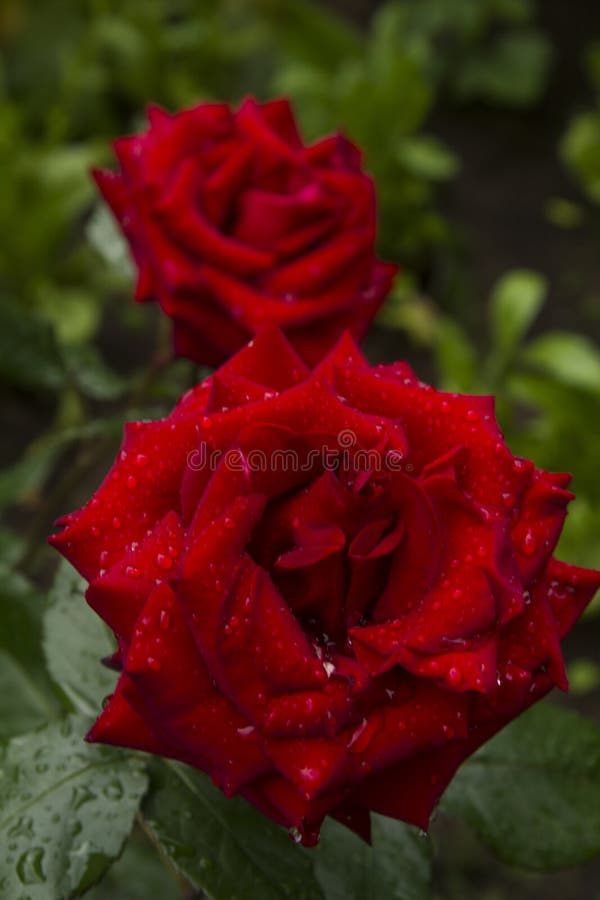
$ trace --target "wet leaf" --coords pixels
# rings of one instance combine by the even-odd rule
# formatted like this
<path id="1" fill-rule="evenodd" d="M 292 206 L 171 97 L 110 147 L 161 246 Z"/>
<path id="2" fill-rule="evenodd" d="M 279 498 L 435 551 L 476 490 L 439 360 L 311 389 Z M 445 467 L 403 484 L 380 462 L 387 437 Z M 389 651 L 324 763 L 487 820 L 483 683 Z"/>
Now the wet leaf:
<path id="1" fill-rule="evenodd" d="M 173 875 L 167 869 L 153 845 L 138 831 L 128 840 L 122 856 L 110 869 L 99 885 L 95 886 L 85 895 L 87 900 L 182 900 L 181 886 Z"/>
<path id="2" fill-rule="evenodd" d="M 176 869 L 191 882 L 195 888 L 204 890 L 212 900 L 324 900 L 312 871 L 311 852 L 293 844 L 284 830 L 268 820 L 240 798 L 228 799 L 201 773 L 177 763 L 165 762 L 153 767 L 152 786 L 143 806 L 143 814 L 147 828 Z"/>
<path id="3" fill-rule="evenodd" d="M 594 724 L 578 715 L 547 704 L 536 707 L 513 722 L 462 766 L 444 796 L 443 806 L 452 813 L 466 820 L 483 840 L 505 862 L 527 869 L 546 871 L 577 865 L 600 853 L 600 731 Z"/>
<path id="4" fill-rule="evenodd" d="M 82 740 L 90 722 L 83 717 L 75 716 L 11 740 L 0 749 L 0 842 L 5 851 L 0 858 L 0 887 L 3 897 L 19 900 L 26 897 L 32 900 L 67 900 L 94 884 L 119 853 L 132 825 L 134 815 L 147 784 L 143 765 L 137 757 L 105 747 L 86 745 Z"/>
<path id="5" fill-rule="evenodd" d="M 101 664 L 101 660 L 114 652 L 115 645 L 109 631 L 102 621 L 88 606 L 84 596 L 86 583 L 66 561 L 60 564 L 49 599 L 49 607 L 45 615 L 43 644 L 49 672 L 75 709 L 89 715 L 98 715 L 103 698 L 114 690 L 117 674 Z"/>
<path id="6" fill-rule="evenodd" d="M 372 815 L 372 847 L 344 826 L 332 820 L 328 820 L 322 830 L 321 841 L 315 853 L 317 878 L 328 900 L 369 900 L 379 898 L 390 900 L 426 900 L 430 895 L 431 867 L 431 847 L 428 838 L 413 827 L 387 817 Z"/>

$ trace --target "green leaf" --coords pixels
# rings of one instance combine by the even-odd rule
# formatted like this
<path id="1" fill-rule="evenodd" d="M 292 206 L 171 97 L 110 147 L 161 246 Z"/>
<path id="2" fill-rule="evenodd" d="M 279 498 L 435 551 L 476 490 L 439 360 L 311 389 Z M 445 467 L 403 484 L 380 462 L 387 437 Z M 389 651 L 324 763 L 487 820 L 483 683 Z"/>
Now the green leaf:
<path id="1" fill-rule="evenodd" d="M 105 438 L 117 437 L 122 432 L 122 416 L 108 418 L 95 418 L 89 421 L 70 425 L 59 430 L 46 433 L 39 439 L 33 442 L 16 464 L 0 471 L 0 511 L 10 504 L 31 503 L 37 501 L 42 488 L 62 452 L 71 444 L 81 441 L 89 442 Z M 66 393 L 61 396 L 68 399 L 70 395 Z"/>
<path id="2" fill-rule="evenodd" d="M 466 820 L 499 857 L 507 863 L 534 870 L 551 870 L 578 865 L 600 853 L 600 729 L 579 715 L 544 704 L 532 709 L 506 728 L 462 766 L 444 796 L 443 805 L 450 812 Z"/>
<path id="3" fill-rule="evenodd" d="M 562 197 L 550 197 L 545 205 L 545 213 L 546 217 L 554 226 L 565 229 L 574 229 L 580 227 L 583 223 L 585 218 L 585 214 L 581 205 L 572 202 Z"/>
<path id="4" fill-rule="evenodd" d="M 496 347 L 503 357 L 512 352 L 520 341 L 534 320 L 542 306 L 547 292 L 547 284 L 545 278 L 536 272 L 525 269 L 515 269 L 508 272 L 498 280 L 493 290 L 491 298 L 492 335 Z"/>
<path id="5" fill-rule="evenodd" d="M 126 844 L 123 854 L 110 869 L 99 885 L 94 887 L 85 895 L 87 900 L 182 900 L 182 890 L 174 876 L 168 871 L 155 848 L 141 833 L 135 832 Z"/>
<path id="6" fill-rule="evenodd" d="M 530 28 L 523 28 L 499 36 L 491 47 L 482 46 L 473 51 L 467 58 L 456 79 L 456 88 L 461 99 L 482 98 L 501 105 L 524 107 L 535 103 L 543 91 L 552 56 L 552 46 L 546 36 Z"/>
<path id="7" fill-rule="evenodd" d="M 31 729 L 56 716 L 59 710 L 58 702 L 50 690 L 41 652 L 41 619 L 43 607 L 43 599 L 24 577 L 2 568 L 0 572 L 0 739 Z"/>
<path id="8" fill-rule="evenodd" d="M 265 818 L 240 798 L 228 799 L 201 773 L 176 763 L 166 761 L 153 767 L 152 786 L 143 806 L 143 815 L 147 828 L 177 871 L 187 878 L 195 888 L 204 890 L 213 900 L 324 900 L 313 875 L 310 851 L 293 844 L 285 831 Z"/>
<path id="9" fill-rule="evenodd" d="M 103 698 L 114 690 L 116 674 L 103 666 L 101 660 L 114 652 L 115 646 L 109 631 L 102 621 L 88 606 L 84 596 L 87 584 L 67 562 L 63 560 L 59 567 L 49 599 L 49 607 L 45 615 L 43 646 L 49 672 L 53 679 L 69 700 L 75 709 L 89 715 L 94 715 L 99 712 Z"/>
<path id="10" fill-rule="evenodd" d="M 51 325 L 40 318 L 35 316 L 31 310 L 20 308 L 16 301 L 11 301 L 3 297 L 0 301 L 0 377 L 14 385 L 28 389 L 56 390 L 60 388 L 64 381 L 64 371 Z"/>
<path id="11" fill-rule="evenodd" d="M 571 120 L 560 146 L 560 154 L 566 165 L 579 182 L 581 186 L 591 200 L 596 203 L 600 203 L 600 114 L 596 111 L 579 114 Z"/>
<path id="12" fill-rule="evenodd" d="M 90 345 L 80 344 L 64 348 L 64 354 L 66 366 L 73 381 L 82 393 L 93 399 L 100 400 L 113 400 L 123 395 L 127 385 L 126 380 L 120 377 L 108 367 L 96 349 Z"/>
<path id="13" fill-rule="evenodd" d="M 113 217 L 106 205 L 99 203 L 89 221 L 86 231 L 87 239 L 98 254 L 128 282 L 132 281 L 134 276 L 134 269 L 129 252 L 127 243 Z"/>
<path id="14" fill-rule="evenodd" d="M 556 331 L 543 335 L 527 345 L 523 357 L 529 363 L 541 369 L 549 376 L 566 385 L 593 391 L 600 391 L 600 353 L 593 341 L 580 334 Z"/>
<path id="15" fill-rule="evenodd" d="M 397 277 L 390 293 L 378 316 L 378 322 L 387 327 L 406 331 L 415 342 L 429 347 L 437 339 L 439 326 L 437 309 L 427 295 L 420 294 L 412 276 L 405 272 L 401 272 Z"/>
<path id="16" fill-rule="evenodd" d="M 85 745 L 83 737 L 90 722 L 81 717 L 71 717 L 61 722 L 10 740 L 0 752 L 0 842 L 5 851 L 0 858 L 0 885 L 2 896 L 16 900 L 27 897 L 31 900 L 67 900 L 94 884 L 119 853 L 130 830 L 136 810 L 147 785 L 143 766 L 139 759 L 107 747 Z"/>
<path id="17" fill-rule="evenodd" d="M 91 340 L 97 331 L 100 319 L 100 305 L 97 297 L 92 291 L 83 289 L 79 287 L 71 288 L 43 281 L 38 287 L 36 294 L 36 306 L 44 315 L 47 320 L 52 323 L 56 337 L 60 344 L 65 344 L 69 345 Z"/>
<path id="18" fill-rule="evenodd" d="M 24 544 L 22 535 L 18 534 L 14 531 L 8 528 L 0 527 L 0 564 L 9 567 L 16 563 L 23 553 L 23 546 Z"/>
<path id="19" fill-rule="evenodd" d="M 426 900 L 430 895 L 431 867 L 431 849 L 429 839 L 415 828 L 398 821 L 379 816 L 372 815 L 372 847 L 367 844 L 347 828 L 333 820 L 328 820 L 323 827 L 320 844 L 314 852 L 316 863 L 316 875 L 328 900 L 368 900 L 378 898 L 389 900 Z"/>
<path id="20" fill-rule="evenodd" d="M 349 24 L 347 20 L 330 12 L 326 7 L 308 0 L 289 0 L 283 5 L 276 0 L 257 0 L 262 18 L 274 29 L 275 40 L 278 48 L 283 47 L 287 58 L 297 59 L 316 67 L 327 69 L 339 64 L 349 57 L 357 56 L 361 52 L 362 44 L 360 32 Z"/>
<path id="21" fill-rule="evenodd" d="M 0 471 L 0 511 L 10 505 L 36 500 L 39 493 L 44 483 L 53 469 L 63 449 L 62 442 L 57 439 L 56 435 L 46 435 L 29 446 L 17 463 Z"/>
<path id="22" fill-rule="evenodd" d="M 577 695 L 585 695 L 596 689 L 600 684 L 600 665 L 592 659 L 586 658 L 579 658 L 574 660 L 569 665 L 567 670 L 569 683 L 569 688 L 571 693 Z"/>
<path id="23" fill-rule="evenodd" d="M 397 148 L 397 159 L 412 175 L 434 181 L 450 179 L 456 175 L 459 169 L 459 161 L 455 154 L 438 139 L 428 135 L 411 135 L 403 138 Z"/>

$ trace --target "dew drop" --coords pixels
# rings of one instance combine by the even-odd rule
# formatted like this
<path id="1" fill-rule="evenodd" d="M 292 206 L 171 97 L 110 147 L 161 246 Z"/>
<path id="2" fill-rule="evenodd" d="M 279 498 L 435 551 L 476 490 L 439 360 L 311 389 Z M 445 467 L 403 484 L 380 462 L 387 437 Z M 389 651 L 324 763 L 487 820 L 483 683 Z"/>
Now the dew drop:
<path id="1" fill-rule="evenodd" d="M 135 456 L 134 462 L 136 466 L 140 468 L 145 467 L 148 463 L 148 457 L 146 454 L 140 453 Z"/>
<path id="2" fill-rule="evenodd" d="M 20 881 L 24 884 L 38 884 L 46 882 L 43 867 L 44 850 L 40 847 L 33 847 L 26 851 L 19 859 L 16 866 L 16 870 Z"/>
<path id="3" fill-rule="evenodd" d="M 126 484 L 128 489 L 134 489 L 137 485 L 137 480 L 135 476 L 131 475 L 129 475 L 126 480 Z"/>
<path id="4" fill-rule="evenodd" d="M 247 726 L 241 727 L 237 729 L 237 732 L 242 738 L 247 739 L 253 735 L 255 731 L 255 728 L 252 724 Z"/>
<path id="5" fill-rule="evenodd" d="M 168 630 L 170 625 L 170 614 L 168 610 L 164 609 L 160 613 L 159 620 L 159 624 L 160 628 L 164 631 Z"/>
<path id="6" fill-rule="evenodd" d="M 523 551 L 526 555 L 530 556 L 536 553 L 537 549 L 537 541 L 530 528 L 524 535 L 521 543 L 521 547 Z"/>
<path id="7" fill-rule="evenodd" d="M 128 578 L 136 579 L 140 578 L 141 573 L 139 569 L 135 566 L 127 565 L 124 569 L 124 573 Z"/>
<path id="8" fill-rule="evenodd" d="M 162 553 L 158 553 L 155 558 L 156 565 L 161 569 L 167 571 L 171 569 L 173 565 L 173 560 L 169 555 Z"/>
<path id="9" fill-rule="evenodd" d="M 110 800 L 120 800 L 123 796 L 123 788 L 120 782 L 115 780 L 111 782 L 103 789 L 103 793 L 106 798 Z"/>
<path id="10" fill-rule="evenodd" d="M 453 687 L 459 687 L 463 680 L 462 674 L 459 669 L 455 667 L 451 667 L 448 671 L 447 677 L 449 684 Z"/>
<path id="11" fill-rule="evenodd" d="M 161 669 L 161 662 L 155 658 L 149 656 L 146 661 L 148 666 L 151 670 L 156 672 Z"/>
<path id="12" fill-rule="evenodd" d="M 96 795 L 85 786 L 78 786 L 74 789 L 72 802 L 73 806 L 76 810 L 80 809 L 83 805 L 96 799 Z"/>

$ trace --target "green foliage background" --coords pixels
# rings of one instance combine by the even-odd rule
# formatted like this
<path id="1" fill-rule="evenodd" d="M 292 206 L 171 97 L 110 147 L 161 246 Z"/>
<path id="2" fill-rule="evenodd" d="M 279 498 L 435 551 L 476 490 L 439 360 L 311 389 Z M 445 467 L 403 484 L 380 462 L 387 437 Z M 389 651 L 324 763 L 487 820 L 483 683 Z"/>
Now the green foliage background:
<path id="1" fill-rule="evenodd" d="M 600 823 L 586 814 L 586 803 L 599 802 L 598 731 L 553 709 L 525 718 L 503 743 L 493 744 L 480 765 L 488 772 L 483 790 L 476 766 L 457 780 L 433 833 L 438 851 L 434 888 L 431 888 L 431 843 L 408 828 L 379 820 L 372 852 L 332 825 L 312 860 L 244 807 L 225 803 L 202 781 L 179 767 L 151 766 L 133 754 L 110 757 L 118 787 L 102 783 L 104 758 L 89 757 L 90 784 L 79 773 L 78 736 L 113 683 L 94 661 L 107 652 L 93 621 L 76 618 L 82 588 L 63 570 L 48 603 L 42 597 L 56 566 L 44 542 L 54 517 L 86 500 L 114 456 L 124 419 L 162 415 L 199 373 L 187 361 L 170 362 L 168 329 L 154 310 L 130 302 L 133 276 L 127 250 L 98 198 L 87 171 L 91 165 L 111 164 L 110 140 L 143 126 L 144 108 L 150 100 L 173 111 L 203 99 L 267 98 L 285 92 L 294 101 L 306 137 L 312 139 L 340 127 L 362 146 L 380 201 L 380 253 L 402 264 L 402 274 L 366 346 L 372 358 L 407 356 L 424 376 L 449 389 L 497 394 L 498 415 L 514 451 L 534 458 L 541 466 L 572 470 L 577 497 L 559 551 L 570 561 L 597 566 L 600 546 L 600 355 L 597 301 L 584 287 L 574 315 L 553 325 L 562 285 L 548 272 L 522 268 L 518 258 L 486 296 L 473 289 L 476 264 L 448 198 L 468 183 L 469 172 L 459 151 L 439 135 L 469 114 L 485 124 L 533 116 L 545 106 L 557 50 L 544 30 L 534 0 L 391 0 L 378 6 L 366 25 L 308 0 L 2 0 L 0 5 L 0 375 L 7 437 L 0 457 L 0 736 L 9 780 L 0 778 L 0 809 L 18 805 L 23 783 L 66 765 L 75 793 L 58 794 L 55 808 L 28 819 L 0 817 L 8 845 L 16 844 L 0 867 L 0 891 L 11 900 L 78 896 L 102 875 L 121 850 L 149 782 L 138 823 L 123 855 L 90 897 L 190 896 L 203 889 L 209 897 L 540 897 L 554 892 L 549 882 L 510 878 L 490 860 L 485 881 L 476 862 L 483 851 L 444 823 L 450 814 L 463 818 L 506 861 L 545 870 L 553 865 L 574 865 L 600 851 Z M 561 121 L 557 144 L 546 152 L 562 162 L 564 183 L 545 199 L 539 218 L 568 234 L 575 244 L 597 233 L 600 200 L 600 47 L 580 36 L 581 55 L 590 86 L 585 102 L 554 111 Z M 553 728 L 572 744 L 572 764 L 553 776 L 556 759 L 539 759 L 540 780 L 523 785 L 530 821 L 503 789 L 507 776 L 494 761 L 494 745 L 514 756 L 515 776 L 524 762 L 517 750 Z M 573 692 L 598 717 L 598 656 L 574 641 L 570 670 Z M 66 818 L 79 824 L 86 840 L 70 832 L 53 854 L 33 841 L 35 829 Z M 80 806 L 77 790 L 105 796 L 107 820 L 115 823 L 112 844 L 94 827 L 94 802 Z M 554 831 L 553 819 L 567 803 L 574 819 L 587 824 L 579 833 L 568 815 Z M 63 747 L 42 764 L 34 758 L 40 747 Z M 227 868 L 245 865 L 242 881 L 227 883 Z M 270 874 L 246 862 L 266 854 Z M 597 630 L 598 605 L 588 613 L 588 628 Z M 519 165 L 519 147 L 506 165 Z M 256 832 L 254 848 L 247 847 L 248 834 Z"/>

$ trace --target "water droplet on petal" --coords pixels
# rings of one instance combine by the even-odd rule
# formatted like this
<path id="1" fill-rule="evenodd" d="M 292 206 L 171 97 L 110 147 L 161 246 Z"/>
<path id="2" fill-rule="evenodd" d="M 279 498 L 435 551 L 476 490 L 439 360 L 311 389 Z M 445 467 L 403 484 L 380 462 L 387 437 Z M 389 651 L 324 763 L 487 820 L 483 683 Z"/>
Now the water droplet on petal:
<path id="1" fill-rule="evenodd" d="M 530 528 L 524 535 L 521 544 L 522 551 L 527 555 L 534 555 L 537 550 L 537 541 Z"/>
<path id="2" fill-rule="evenodd" d="M 253 735 L 255 731 L 255 726 L 251 725 L 241 727 L 237 729 L 237 732 L 242 738 L 247 739 Z"/>
<path id="3" fill-rule="evenodd" d="M 463 680 L 462 674 L 457 667 L 451 667 L 448 671 L 447 677 L 448 683 L 453 687 L 457 687 L 461 685 Z"/>
<path id="4" fill-rule="evenodd" d="M 155 558 L 156 565 L 163 570 L 167 571 L 171 569 L 173 565 L 173 561 L 171 557 L 166 554 L 162 553 L 158 553 Z"/>
<path id="5" fill-rule="evenodd" d="M 335 671 L 336 667 L 334 663 L 330 661 L 323 661 L 323 668 L 328 678 L 330 678 Z"/>

